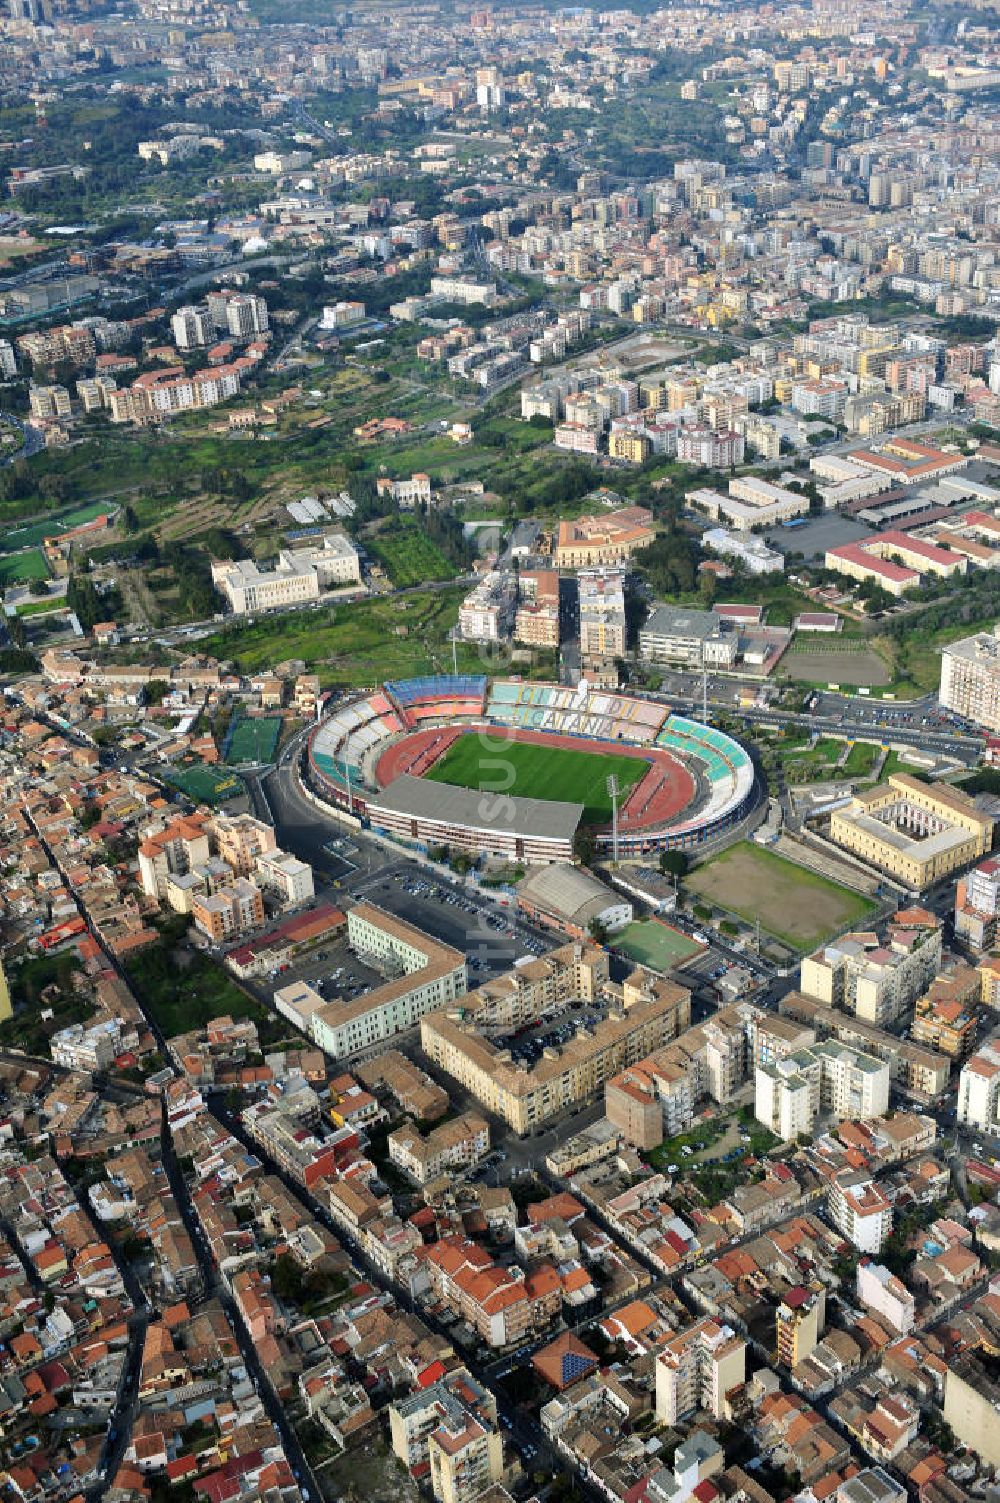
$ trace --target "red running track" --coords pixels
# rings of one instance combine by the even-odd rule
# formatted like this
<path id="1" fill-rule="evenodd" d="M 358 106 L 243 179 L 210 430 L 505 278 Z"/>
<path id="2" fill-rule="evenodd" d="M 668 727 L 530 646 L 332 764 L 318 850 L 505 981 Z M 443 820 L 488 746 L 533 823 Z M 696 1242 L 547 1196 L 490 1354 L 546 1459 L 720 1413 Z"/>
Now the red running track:
<path id="1" fill-rule="evenodd" d="M 696 794 L 696 783 L 691 773 L 676 756 L 660 748 L 643 748 L 615 742 L 612 750 L 607 743 L 597 740 L 498 726 L 474 728 L 458 724 L 415 731 L 399 740 L 385 750 L 376 762 L 375 775 L 378 786 L 383 789 L 403 774 L 423 776 L 445 753 L 459 736 L 485 730 L 493 740 L 509 739 L 601 755 L 632 756 L 649 763 L 650 771 L 631 790 L 619 813 L 619 829 L 629 833 L 657 829 L 678 816 L 693 802 Z"/>

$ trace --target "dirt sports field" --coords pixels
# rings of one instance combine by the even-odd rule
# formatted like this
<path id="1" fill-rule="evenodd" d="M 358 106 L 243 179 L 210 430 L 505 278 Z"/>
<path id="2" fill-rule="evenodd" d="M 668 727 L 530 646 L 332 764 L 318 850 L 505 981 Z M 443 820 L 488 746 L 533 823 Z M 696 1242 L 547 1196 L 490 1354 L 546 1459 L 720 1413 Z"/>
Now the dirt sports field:
<path id="1" fill-rule="evenodd" d="M 886 663 L 874 649 L 867 648 L 859 651 L 825 651 L 821 648 L 787 653 L 780 666 L 790 677 L 798 681 L 817 684 L 836 683 L 850 687 L 881 687 L 891 683 L 891 673 Z"/>
<path id="2" fill-rule="evenodd" d="M 688 892 L 753 924 L 758 918 L 763 930 L 797 950 L 810 951 L 842 928 L 862 921 L 876 907 L 867 898 L 803 868 L 764 848 L 743 842 L 726 850 L 699 867 L 684 881 Z"/>

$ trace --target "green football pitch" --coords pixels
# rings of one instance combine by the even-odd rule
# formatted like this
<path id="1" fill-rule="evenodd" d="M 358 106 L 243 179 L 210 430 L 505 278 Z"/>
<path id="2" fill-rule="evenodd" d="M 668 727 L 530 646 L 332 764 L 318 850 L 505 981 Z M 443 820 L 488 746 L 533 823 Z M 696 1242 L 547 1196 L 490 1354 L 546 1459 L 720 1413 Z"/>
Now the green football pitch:
<path id="1" fill-rule="evenodd" d="M 666 972 L 704 951 L 705 947 L 682 932 L 655 918 L 634 922 L 615 936 L 612 941 L 614 947 L 630 959 L 661 972 Z"/>
<path id="2" fill-rule="evenodd" d="M 234 797 L 244 791 L 242 781 L 233 774 L 201 763 L 193 763 L 185 767 L 176 767 L 166 774 L 166 779 L 197 803 L 218 803 Z"/>
<path id="3" fill-rule="evenodd" d="M 281 716 L 271 717 L 242 717 L 232 724 L 224 751 L 224 760 L 227 765 L 265 764 L 273 762 L 283 723 Z"/>
<path id="4" fill-rule="evenodd" d="M 545 800 L 583 804 L 585 824 L 609 824 L 612 815 L 611 800 L 607 790 L 607 779 L 616 774 L 619 788 L 619 807 L 632 787 L 650 770 L 644 758 L 572 750 L 473 734 L 462 735 L 424 776 L 434 780 L 458 786 Z"/>

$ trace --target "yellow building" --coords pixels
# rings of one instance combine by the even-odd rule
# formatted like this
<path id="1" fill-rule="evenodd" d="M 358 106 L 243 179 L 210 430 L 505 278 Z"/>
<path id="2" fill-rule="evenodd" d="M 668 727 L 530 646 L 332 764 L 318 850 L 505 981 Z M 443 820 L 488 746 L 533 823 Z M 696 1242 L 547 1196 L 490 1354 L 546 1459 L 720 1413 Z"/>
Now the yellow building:
<path id="1" fill-rule="evenodd" d="M 4 1021 L 12 1017 L 12 1006 L 9 987 L 2 963 L 0 963 L 0 1021 Z"/>
<path id="2" fill-rule="evenodd" d="M 789 1289 L 776 1312 L 776 1359 L 792 1370 L 812 1355 L 821 1339 L 825 1323 L 825 1288 L 818 1280 L 808 1286 L 800 1285 Z"/>
<path id="3" fill-rule="evenodd" d="M 992 847 L 994 821 L 978 811 L 973 801 L 953 788 L 926 784 L 907 774 L 894 774 L 883 784 L 855 796 L 846 807 L 833 811 L 829 836 L 836 843 L 916 892 L 985 856 Z"/>
<path id="4" fill-rule="evenodd" d="M 612 431 L 609 437 L 609 454 L 611 458 L 622 460 L 638 465 L 643 463 L 648 459 L 651 452 L 651 441 L 646 434 L 626 428 Z"/>

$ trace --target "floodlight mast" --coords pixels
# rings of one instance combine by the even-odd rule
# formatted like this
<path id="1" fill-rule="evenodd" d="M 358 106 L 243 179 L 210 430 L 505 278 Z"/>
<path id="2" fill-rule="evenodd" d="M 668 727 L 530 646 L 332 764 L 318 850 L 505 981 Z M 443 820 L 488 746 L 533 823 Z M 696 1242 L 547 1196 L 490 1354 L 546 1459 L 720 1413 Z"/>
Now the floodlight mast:
<path id="1" fill-rule="evenodd" d="M 618 804 L 620 789 L 617 775 L 612 774 L 607 777 L 607 791 L 612 801 L 612 839 L 613 863 L 617 866 L 619 857 Z"/>

